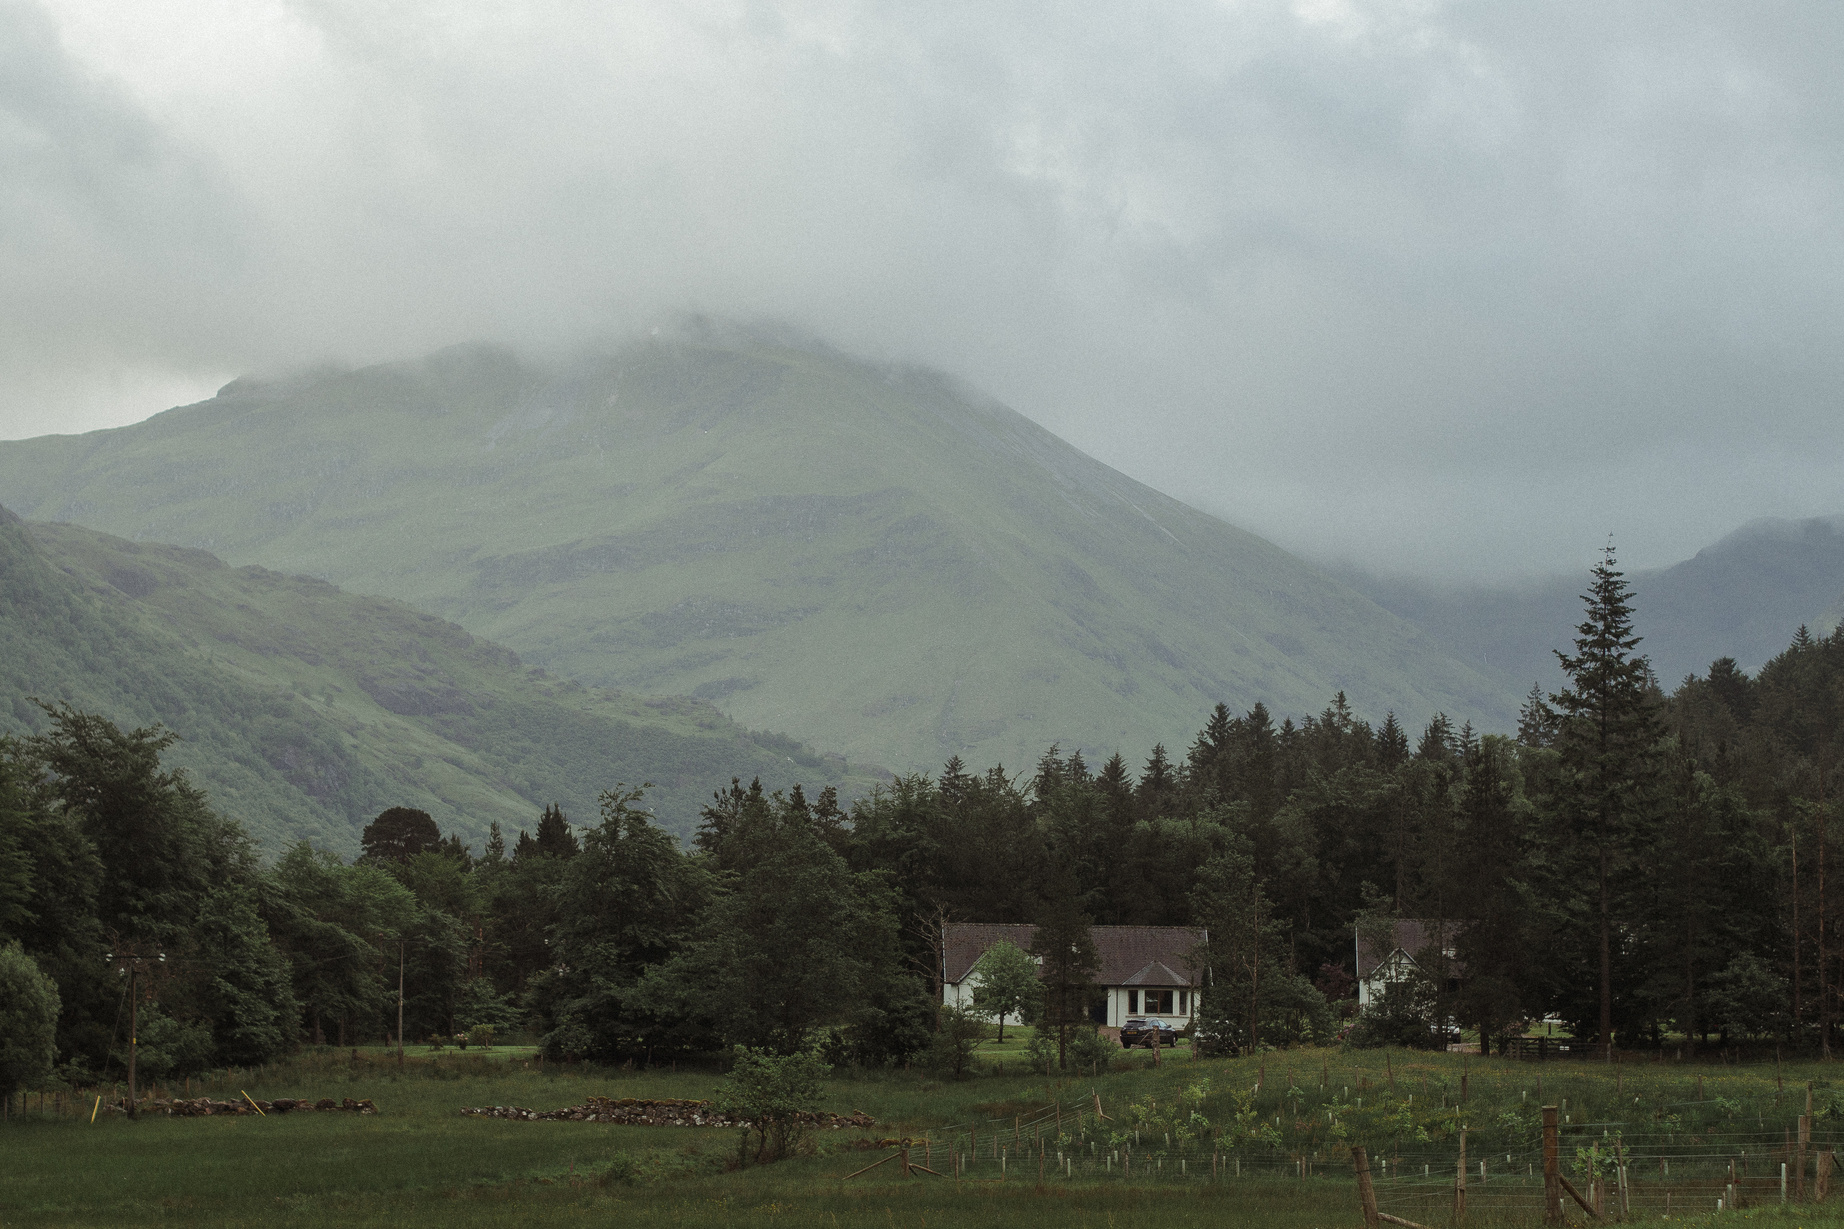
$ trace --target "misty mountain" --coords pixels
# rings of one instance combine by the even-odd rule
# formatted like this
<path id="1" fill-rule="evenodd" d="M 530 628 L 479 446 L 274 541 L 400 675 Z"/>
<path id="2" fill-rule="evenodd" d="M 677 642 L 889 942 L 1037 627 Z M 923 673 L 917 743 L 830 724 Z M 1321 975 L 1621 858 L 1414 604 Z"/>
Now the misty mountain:
<path id="1" fill-rule="evenodd" d="M 269 852 L 295 838 L 354 855 L 362 825 L 388 805 L 418 806 L 480 848 L 490 822 L 532 830 L 543 805 L 556 800 L 577 823 L 596 822 L 596 793 L 621 781 L 656 783 L 649 797 L 663 824 L 687 834 L 711 791 L 734 775 L 759 775 L 771 786 L 841 784 L 846 793 L 862 792 L 873 778 L 847 775 L 843 759 L 815 755 L 786 738 L 749 734 L 704 702 L 592 691 L 522 663 L 514 653 L 398 603 L 346 594 L 327 583 L 253 567 L 231 568 L 202 551 L 127 541 L 71 525 L 24 524 L 0 507 L 0 734 L 31 732 L 45 720 L 28 696 L 98 712 L 125 726 L 163 723 L 183 738 L 166 756 L 208 791 L 213 805 L 242 821 Z"/>
<path id="2" fill-rule="evenodd" d="M 213 399 L 113 431 L 0 443 L 0 498 L 35 519 L 77 522 L 136 540 L 171 541 L 406 602 L 513 648 L 526 660 L 587 684 L 706 697 L 745 725 L 793 731 L 826 747 L 895 768 L 934 767 L 950 755 L 1023 767 L 1050 744 L 1143 755 L 1154 741 L 1185 742 L 1213 703 L 1317 712 L 1341 689 L 1361 715 L 1421 721 L 1438 709 L 1495 729 L 1510 722 L 1517 695 L 1496 675 L 1453 660 L 1427 635 L 1298 557 L 1117 473 L 1014 412 L 931 372 L 859 362 L 821 348 L 706 330 L 543 368 L 491 347 L 458 347 L 415 361 L 273 382 L 238 380 Z"/>
<path id="3" fill-rule="evenodd" d="M 1798 627 L 1831 629 L 1844 611 L 1844 518 L 1754 521 L 1676 565 L 1632 572 L 1636 630 L 1645 638 L 1638 650 L 1648 655 L 1667 690 L 1689 674 L 1705 674 L 1712 660 L 1729 655 L 1751 674 L 1787 647 Z M 1562 681 L 1553 650 L 1571 648 L 1574 625 L 1580 621 L 1588 568 L 1580 575 L 1503 588 L 1462 588 L 1348 572 L 1346 578 L 1394 613 L 1418 625 L 1447 650 L 1480 670 L 1528 688 L 1534 680 L 1551 689 Z"/>

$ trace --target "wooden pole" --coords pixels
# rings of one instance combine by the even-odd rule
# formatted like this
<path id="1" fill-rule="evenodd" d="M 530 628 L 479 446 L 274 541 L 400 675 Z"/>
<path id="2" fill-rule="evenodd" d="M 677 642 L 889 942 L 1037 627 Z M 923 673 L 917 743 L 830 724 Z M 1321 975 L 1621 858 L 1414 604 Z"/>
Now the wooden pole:
<path id="1" fill-rule="evenodd" d="M 1361 1146 L 1353 1146 L 1352 1151 L 1353 1163 L 1357 1181 L 1361 1212 L 1367 1229 L 1378 1229 L 1379 1217 L 1374 1189 L 1371 1178 L 1367 1150 Z"/>
<path id="2" fill-rule="evenodd" d="M 847 1175 L 842 1180 L 847 1180 L 877 1167 L 893 1159 L 896 1159 L 899 1154 L 894 1153 Z"/>
<path id="3" fill-rule="evenodd" d="M 1794 1186 L 1796 1200 L 1802 1202 L 1806 1199 L 1806 1187 L 1805 1180 L 1807 1160 L 1807 1152 L 1810 1142 L 1812 1118 L 1809 1113 L 1798 1118 L 1798 1138 L 1796 1166 L 1796 1176 Z"/>
<path id="4" fill-rule="evenodd" d="M 1623 1217 L 1630 1212 L 1630 1203 L 1626 1165 L 1624 1158 L 1622 1142 L 1618 1138 L 1615 1142 L 1618 1202 L 1620 1212 Z"/>
<path id="5" fill-rule="evenodd" d="M 1835 1151 L 1828 1149 L 1817 1153 L 1817 1173 L 1815 1185 L 1815 1200 L 1821 1202 L 1828 1198 L 1835 1157 Z"/>
<path id="6" fill-rule="evenodd" d="M 404 942 L 400 939 L 399 999 L 398 1003 L 397 1022 L 398 1061 L 401 1069 L 404 1063 L 404 1038 L 403 1034 L 404 1002 Z"/>
<path id="7" fill-rule="evenodd" d="M 138 1041 L 137 1029 L 138 1013 L 138 998 L 136 992 L 137 960 L 131 956 L 128 961 L 129 973 L 129 990 L 131 1021 L 130 1028 L 131 1037 L 128 1059 L 128 1082 L 129 1086 L 128 1113 L 130 1118 L 138 1117 L 136 1086 L 136 1057 Z"/>
<path id="8" fill-rule="evenodd" d="M 1542 1106 L 1543 1156 L 1545 1199 L 1545 1219 L 1549 1224 L 1562 1224 L 1562 1181 L 1559 1164 L 1558 1125 L 1558 1109 L 1554 1106 Z"/>
<path id="9" fill-rule="evenodd" d="M 1467 1183 L 1466 1166 L 1466 1133 L 1463 1128 L 1459 1134 L 1459 1153 L 1453 1197 L 1453 1220 L 1456 1225 L 1463 1223 L 1466 1211 L 1466 1187 Z"/>

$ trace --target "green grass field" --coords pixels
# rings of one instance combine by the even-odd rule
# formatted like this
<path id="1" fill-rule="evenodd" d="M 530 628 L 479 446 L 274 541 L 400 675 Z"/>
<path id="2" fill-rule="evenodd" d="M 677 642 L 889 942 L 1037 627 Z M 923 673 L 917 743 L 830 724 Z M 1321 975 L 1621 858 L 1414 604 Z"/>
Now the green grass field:
<path id="1" fill-rule="evenodd" d="M 697 1097 L 712 1095 L 719 1077 L 712 1070 L 539 1070 L 530 1050 L 411 1052 L 403 1071 L 383 1049 L 305 1055 L 279 1068 L 229 1074 L 210 1085 L 213 1095 L 372 1097 L 380 1113 L 207 1118 L 35 1116 L 36 1103 L 0 1129 L 0 1224 L 9 1225 L 197 1225 L 543 1225 L 633 1215 L 661 1225 L 1113 1225 L 1148 1219 L 1163 1225 L 1353 1226 L 1361 1224 L 1344 1139 L 1371 1145 L 1383 1209 L 1430 1226 L 1449 1224 L 1457 1125 L 1469 1128 L 1469 1166 L 1488 1160 L 1489 1178 L 1470 1177 L 1467 1225 L 1538 1224 L 1537 1180 L 1525 1177 L 1536 1105 L 1565 1105 L 1564 1172 L 1583 1146 L 1620 1135 L 1633 1173 L 1634 1219 L 1657 1219 L 1670 1192 L 1674 1223 L 1844 1224 L 1834 1207 L 1778 1204 L 1776 1151 L 1815 1082 L 1815 1147 L 1835 1140 L 1829 1068 L 1815 1064 L 1740 1068 L 1683 1064 L 1528 1064 L 1450 1055 L 1304 1050 L 1252 1059 L 1192 1061 L 1183 1050 L 1156 1069 L 1138 1052 L 1096 1077 L 1025 1075 L 1021 1038 L 1011 1038 L 980 1076 L 949 1082 L 921 1072 L 840 1073 L 827 1085 L 827 1109 L 874 1114 L 876 1129 L 816 1133 L 810 1153 L 779 1164 L 736 1168 L 737 1132 L 565 1122 L 520 1122 L 462 1117 L 463 1105 L 566 1106 L 590 1096 Z M 1132 1145 L 1132 1107 L 1169 1104 L 1198 1080 L 1210 1081 L 1202 1109 L 1218 1127 L 1233 1121 L 1239 1094 L 1280 1132 L 1279 1148 L 1222 1149 L 1220 1178 L 1211 1179 L 1211 1143 L 1165 1146 L 1146 1132 L 1129 1177 L 1107 1157 Z M 844 1176 L 890 1151 L 856 1146 L 867 1137 L 908 1136 L 948 1175 L 972 1125 L 980 1158 L 960 1177 L 902 1176 L 892 1162 L 850 1181 Z M 1032 1122 L 1060 1101 L 1069 1156 L 1093 1147 L 1074 1176 L 1056 1177 L 1053 1146 L 1040 1185 Z M 1747 1207 L 1717 1214 L 1727 1160 L 1740 1155 L 1747 1173 Z M 1091 1110 L 1097 1097 L 1110 1119 L 1097 1136 Z M 989 1152 L 1005 1146 L 1005 1174 Z"/>

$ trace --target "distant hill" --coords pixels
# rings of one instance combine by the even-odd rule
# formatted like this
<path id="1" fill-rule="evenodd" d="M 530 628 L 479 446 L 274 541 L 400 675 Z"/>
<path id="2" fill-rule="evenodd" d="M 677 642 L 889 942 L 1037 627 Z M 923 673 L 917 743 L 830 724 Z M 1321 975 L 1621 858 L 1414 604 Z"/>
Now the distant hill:
<path id="1" fill-rule="evenodd" d="M 861 363 L 818 347 L 709 330 L 627 347 L 563 367 L 540 368 L 494 348 L 459 347 L 416 361 L 274 383 L 236 381 L 211 400 L 112 431 L 0 443 L 0 500 L 39 520 L 78 522 L 137 540 L 173 541 L 405 601 L 514 648 L 526 659 L 584 683 L 707 697 L 745 725 L 794 731 L 820 745 L 895 768 L 936 768 L 948 755 L 1022 768 L 1049 744 L 1143 755 L 1154 741 L 1186 742 L 1214 702 L 1316 712 L 1342 689 L 1360 714 L 1421 720 L 1439 709 L 1494 729 L 1510 722 L 1517 699 L 1499 677 L 1456 662 L 1426 635 L 1294 555 L 1116 473 L 1014 412 L 931 372 Z"/>
<path id="2" fill-rule="evenodd" d="M 650 798 L 664 824 L 687 833 L 702 802 L 733 775 L 759 775 L 771 786 L 840 784 L 848 794 L 867 789 L 873 778 L 848 774 L 842 758 L 817 756 L 787 738 L 750 735 L 705 702 L 590 691 L 521 663 L 516 654 L 397 603 L 347 594 L 327 583 L 250 567 L 231 568 L 202 551 L 125 541 L 71 525 L 26 524 L 0 507 L 0 734 L 29 732 L 44 722 L 30 695 L 99 712 L 124 725 L 163 723 L 185 739 L 168 754 L 209 791 L 214 805 L 242 820 L 268 850 L 300 837 L 350 855 L 364 823 L 390 804 L 421 807 L 480 847 L 489 823 L 533 829 L 542 805 L 557 800 L 576 823 L 596 822 L 596 793 L 620 781 L 656 783 Z"/>
<path id="3" fill-rule="evenodd" d="M 1844 610 L 1844 518 L 1754 521 L 1672 567 L 1631 572 L 1636 625 L 1662 684 L 1668 689 L 1690 674 L 1705 674 L 1712 660 L 1729 655 L 1751 673 L 1785 649 L 1802 623 L 1816 631 L 1836 626 Z M 1580 620 L 1588 567 L 1579 575 L 1506 588 L 1460 588 L 1350 573 L 1346 578 L 1394 613 L 1418 625 L 1451 652 L 1479 669 L 1528 686 L 1539 679 L 1547 689 L 1561 681 L 1553 650 L 1571 647 L 1574 627 Z"/>

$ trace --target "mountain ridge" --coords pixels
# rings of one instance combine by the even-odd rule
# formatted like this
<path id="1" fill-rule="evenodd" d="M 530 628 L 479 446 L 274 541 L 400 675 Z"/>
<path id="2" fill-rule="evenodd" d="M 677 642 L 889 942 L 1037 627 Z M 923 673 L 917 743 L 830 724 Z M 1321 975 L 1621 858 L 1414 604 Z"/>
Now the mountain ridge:
<path id="1" fill-rule="evenodd" d="M 1343 690 L 1361 715 L 1422 720 L 1438 709 L 1491 728 L 1508 724 L 1516 699 L 1498 680 L 1451 660 L 1426 635 L 1276 546 L 1120 474 L 1013 411 L 939 373 L 853 361 L 831 351 L 693 331 L 540 367 L 502 350 L 464 346 L 406 362 L 273 384 L 233 381 L 220 397 L 108 433 L 0 443 L 0 496 L 38 519 L 74 521 L 131 537 L 177 541 L 411 603 L 585 683 L 709 697 L 745 725 L 790 729 L 856 759 L 929 770 L 956 753 L 972 763 L 1033 761 L 1046 745 L 1135 752 L 1188 737 L 1214 702 L 1314 712 Z"/>
<path id="2" fill-rule="evenodd" d="M 1844 516 L 1793 519 L 1762 518 L 1746 523 L 1673 565 L 1630 571 L 1635 628 L 1663 686 L 1671 688 L 1688 675 L 1706 673 L 1712 661 L 1729 656 L 1751 674 L 1785 649 L 1800 625 L 1827 631 L 1844 617 Z M 1417 625 L 1456 656 L 1507 679 L 1554 689 L 1561 682 L 1553 650 L 1570 648 L 1587 578 L 1586 566 L 1579 577 L 1557 576 L 1506 586 L 1448 586 L 1343 568 L 1341 574 L 1387 609 Z"/>
<path id="3" fill-rule="evenodd" d="M 709 793 L 734 775 L 761 776 L 768 788 L 837 786 L 849 797 L 870 788 L 879 775 L 812 752 L 787 738 L 744 731 L 708 705 L 685 697 L 645 697 L 591 690 L 527 666 L 512 652 L 398 603 L 346 594 L 326 582 L 249 566 L 233 568 L 201 550 L 122 540 L 78 526 L 29 523 L 0 506 L 0 734 L 32 732 L 44 721 L 28 697 L 73 704 L 126 725 L 163 724 L 183 738 L 166 754 L 207 790 L 214 805 L 241 819 L 269 853 L 298 838 L 353 855 L 362 825 L 388 805 L 418 806 L 478 847 L 492 821 L 516 836 L 548 802 L 560 802 L 577 823 L 592 821 L 600 789 L 652 780 L 649 804 L 672 831 L 688 836 Z"/>

